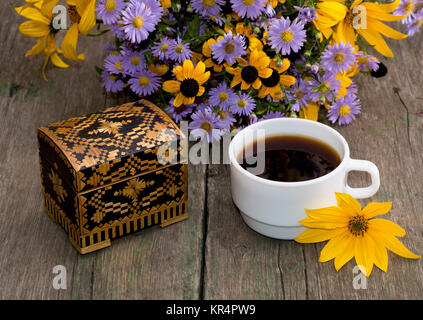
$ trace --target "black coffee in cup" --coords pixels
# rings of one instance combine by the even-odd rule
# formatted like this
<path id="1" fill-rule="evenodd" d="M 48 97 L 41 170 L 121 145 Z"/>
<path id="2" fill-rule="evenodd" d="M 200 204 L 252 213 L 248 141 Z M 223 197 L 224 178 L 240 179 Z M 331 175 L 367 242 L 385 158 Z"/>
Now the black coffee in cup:
<path id="1" fill-rule="evenodd" d="M 265 163 L 262 173 L 256 175 L 265 179 L 284 182 L 294 182 L 310 180 L 323 176 L 334 170 L 341 163 L 341 158 L 337 152 L 329 145 L 321 141 L 309 137 L 292 135 L 277 135 L 266 137 L 264 141 L 264 150 L 257 151 L 257 147 L 262 141 L 258 144 L 256 140 L 252 146 L 246 147 L 238 157 L 238 161 L 244 169 L 257 166 L 257 159 L 264 159 Z"/>

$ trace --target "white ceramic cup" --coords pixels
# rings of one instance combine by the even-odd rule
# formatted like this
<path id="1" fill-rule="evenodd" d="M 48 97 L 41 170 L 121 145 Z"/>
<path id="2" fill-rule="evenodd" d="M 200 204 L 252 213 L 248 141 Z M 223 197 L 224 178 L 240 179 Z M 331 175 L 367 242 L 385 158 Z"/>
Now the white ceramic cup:
<path id="1" fill-rule="evenodd" d="M 233 201 L 239 209 L 246 224 L 259 233 L 273 238 L 284 239 L 293 239 L 306 229 L 298 222 L 307 216 L 304 209 L 313 209 L 336 205 L 335 192 L 347 193 L 356 198 L 365 198 L 370 197 L 376 193 L 380 184 L 379 171 L 373 163 L 368 161 L 351 159 L 349 147 L 342 135 L 330 127 L 321 123 L 308 120 L 293 118 L 278 118 L 258 122 L 245 128 L 235 135 L 229 146 L 229 157 L 231 169 L 231 185 Z M 309 137 L 319 140 L 329 145 L 339 154 L 342 161 L 333 171 L 321 177 L 305 181 L 295 182 L 278 182 L 259 177 L 242 168 L 238 162 L 240 156 L 246 146 L 251 145 L 256 141 L 258 132 L 263 133 L 265 137 L 280 135 L 295 135 Z M 369 173 L 371 177 L 371 185 L 363 188 L 351 188 L 347 183 L 347 176 L 350 171 L 364 171 Z"/>

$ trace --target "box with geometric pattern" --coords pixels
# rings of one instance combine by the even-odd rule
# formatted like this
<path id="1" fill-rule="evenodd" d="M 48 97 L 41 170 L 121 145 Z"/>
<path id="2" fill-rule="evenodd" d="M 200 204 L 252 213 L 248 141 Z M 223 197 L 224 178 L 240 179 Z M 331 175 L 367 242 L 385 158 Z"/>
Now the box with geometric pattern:
<path id="1" fill-rule="evenodd" d="M 38 129 L 38 137 L 42 187 L 45 203 L 45 210 L 54 221 L 61 225 L 68 235 L 73 246 L 82 254 L 88 253 L 109 246 L 112 240 L 154 225 L 166 226 L 188 218 L 187 197 L 187 166 L 182 154 L 186 144 L 186 139 L 175 123 L 159 108 L 147 101 L 140 101 L 106 109 L 105 111 L 60 121 Z"/>

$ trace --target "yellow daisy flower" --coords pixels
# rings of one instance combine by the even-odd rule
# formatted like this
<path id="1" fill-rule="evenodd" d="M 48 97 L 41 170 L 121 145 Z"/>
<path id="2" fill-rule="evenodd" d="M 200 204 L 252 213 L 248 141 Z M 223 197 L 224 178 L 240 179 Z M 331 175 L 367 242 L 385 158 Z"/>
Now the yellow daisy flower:
<path id="1" fill-rule="evenodd" d="M 325 262 L 334 259 L 334 264 L 337 271 L 354 257 L 356 262 L 362 273 L 369 277 L 374 265 L 385 272 L 387 271 L 388 261 L 387 249 L 405 258 L 415 259 L 420 258 L 406 248 L 396 237 L 403 237 L 406 233 L 400 226 L 388 220 L 376 218 L 376 216 L 385 214 L 390 211 L 392 202 L 379 203 L 373 202 L 362 209 L 360 203 L 350 195 L 343 193 L 335 193 L 337 206 L 311 210 L 305 209 L 308 217 L 299 222 L 309 228 L 296 238 L 297 243 L 313 243 L 329 240 L 321 252 L 318 262 Z"/>
<path id="2" fill-rule="evenodd" d="M 262 86 L 262 82 L 260 78 L 269 78 L 272 74 L 272 70 L 269 66 L 271 59 L 262 51 L 254 50 L 250 55 L 249 62 L 242 58 L 236 58 L 237 62 L 243 67 L 232 68 L 234 67 L 226 67 L 227 72 L 234 75 L 233 79 L 230 86 L 232 88 L 241 83 L 241 90 L 246 90 L 252 87 L 257 90 Z"/>
<path id="3" fill-rule="evenodd" d="M 343 41 L 355 45 L 357 40 L 357 34 L 360 35 L 381 54 L 388 57 L 393 57 L 393 54 L 386 43 L 382 35 L 390 38 L 399 40 L 407 37 L 407 35 L 401 33 L 389 27 L 380 21 L 396 21 L 401 20 L 407 16 L 398 16 L 390 14 L 399 6 L 401 0 L 396 0 L 388 4 L 381 4 L 366 2 L 362 0 L 355 0 L 349 8 L 340 2 L 342 1 L 330 0 L 323 0 L 317 4 L 316 12 L 317 17 L 313 22 L 327 39 L 333 34 L 333 41 L 338 42 Z M 352 23 L 356 22 L 363 23 L 356 17 L 361 14 L 359 6 L 363 6 L 366 10 L 366 28 L 355 28 Z"/>
<path id="4" fill-rule="evenodd" d="M 277 3 L 283 3 L 281 4 L 285 3 L 286 0 L 269 0 L 264 3 L 266 4 L 271 3 L 269 4 L 273 7 L 271 8 L 277 8 L 275 7 L 279 4 Z"/>
<path id="5" fill-rule="evenodd" d="M 245 45 L 247 49 L 247 52 L 250 53 L 254 50 L 258 50 L 259 51 L 263 50 L 263 46 L 262 42 L 258 39 L 258 35 L 252 32 L 252 28 L 250 24 L 246 27 L 244 23 L 237 23 L 234 30 L 230 27 L 225 25 L 224 30 L 225 28 L 225 33 L 232 31 L 233 34 L 236 34 L 243 35 L 245 40 Z M 222 38 L 224 37 L 219 37 Z"/>
<path id="6" fill-rule="evenodd" d="M 206 60 L 204 62 L 207 68 L 213 68 L 214 71 L 219 73 L 221 72 L 223 68 L 223 64 L 219 64 L 212 56 L 211 47 L 211 45 L 217 43 L 217 40 L 216 40 L 212 38 L 203 43 L 202 49 L 202 53 L 205 58 L 206 56 Z"/>
<path id="7" fill-rule="evenodd" d="M 29 56 L 44 53 L 46 57 L 43 64 L 42 71 L 43 78 L 47 81 L 45 72 L 48 62 L 50 61 L 56 66 L 62 68 L 68 68 L 69 66 L 60 57 L 61 50 L 57 47 L 55 36 L 58 30 L 51 28 L 53 18 L 53 7 L 57 5 L 58 0 L 30 1 L 28 0 L 26 6 L 14 8 L 16 12 L 29 20 L 22 23 L 19 27 L 19 31 L 24 35 L 31 37 L 38 38 L 36 43 L 33 48 L 26 52 L 25 56 Z"/>
<path id="8" fill-rule="evenodd" d="M 195 68 L 191 60 L 185 60 L 182 66 L 177 66 L 173 68 L 173 72 L 177 79 L 178 80 L 171 80 L 163 82 L 163 90 L 170 93 L 175 93 L 176 95 L 173 103 L 175 107 L 180 107 L 182 104 L 187 105 L 194 103 L 195 97 L 203 95 L 205 89 L 202 85 L 210 78 L 210 71 L 205 72 L 206 67 L 204 63 L 200 61 Z"/>
<path id="9" fill-rule="evenodd" d="M 283 95 L 281 85 L 287 87 L 291 86 L 296 83 L 296 78 L 292 76 L 288 75 L 281 75 L 288 69 L 290 65 L 290 61 L 286 58 L 282 60 L 282 65 L 278 66 L 276 61 L 274 60 L 271 61 L 269 66 L 272 70 L 272 74 L 270 77 L 261 79 L 262 85 L 258 94 L 258 98 L 264 98 L 269 94 L 273 99 L 278 100 L 282 99 Z"/>
<path id="10" fill-rule="evenodd" d="M 74 60 L 84 60 L 84 54 L 77 54 L 76 50 L 79 34 L 87 35 L 90 31 L 96 24 L 95 7 L 95 0 L 65 0 L 68 5 L 68 13 L 69 17 L 73 24 L 72 25 L 67 32 L 63 40 L 62 45 L 63 54 L 66 58 Z"/>

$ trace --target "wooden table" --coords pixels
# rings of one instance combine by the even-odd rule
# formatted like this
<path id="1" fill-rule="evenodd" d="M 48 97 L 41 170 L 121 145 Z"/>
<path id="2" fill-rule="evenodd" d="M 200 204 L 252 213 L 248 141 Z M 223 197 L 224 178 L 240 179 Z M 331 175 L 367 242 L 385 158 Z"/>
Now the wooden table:
<path id="1" fill-rule="evenodd" d="M 67 70 L 48 68 L 49 83 L 41 78 L 42 56 L 24 58 L 24 54 L 35 42 L 18 33 L 18 25 L 22 20 L 11 10 L 16 1 L 4 0 L 0 2 L 0 131 L 0 299 L 292 299 L 423 299 L 423 260 L 408 260 L 389 253 L 389 265 L 387 274 L 376 268 L 367 281 L 367 289 L 355 290 L 353 286 L 355 262 L 351 261 L 336 273 L 332 262 L 322 263 L 317 262 L 323 243 L 303 245 L 290 241 L 279 241 L 259 235 L 245 225 L 231 199 L 228 165 L 198 165 L 189 167 L 189 219 L 168 228 L 153 228 L 113 242 L 111 247 L 82 257 L 74 250 L 62 229 L 50 220 L 44 212 L 40 185 L 36 130 L 39 126 L 70 117 L 96 111 L 124 102 L 123 98 L 105 95 L 93 65 L 102 65 L 102 48 L 108 37 L 80 39 L 79 49 L 86 53 L 85 62 L 75 63 Z M 387 217 L 403 226 L 408 233 L 401 241 L 417 254 L 423 254 L 423 156 L 423 32 L 413 38 L 389 43 L 396 57 L 386 62 L 389 72 L 382 80 L 360 75 L 358 83 L 363 113 L 348 127 L 336 127 L 350 142 L 352 157 L 373 161 L 381 172 L 381 186 L 378 193 L 367 201 L 393 201 L 393 207 Z M 53 289 L 53 268 L 61 264 L 67 269 L 67 290 Z M 350 178 L 352 186 L 362 186 L 370 182 L 367 176 L 353 173 Z"/>

